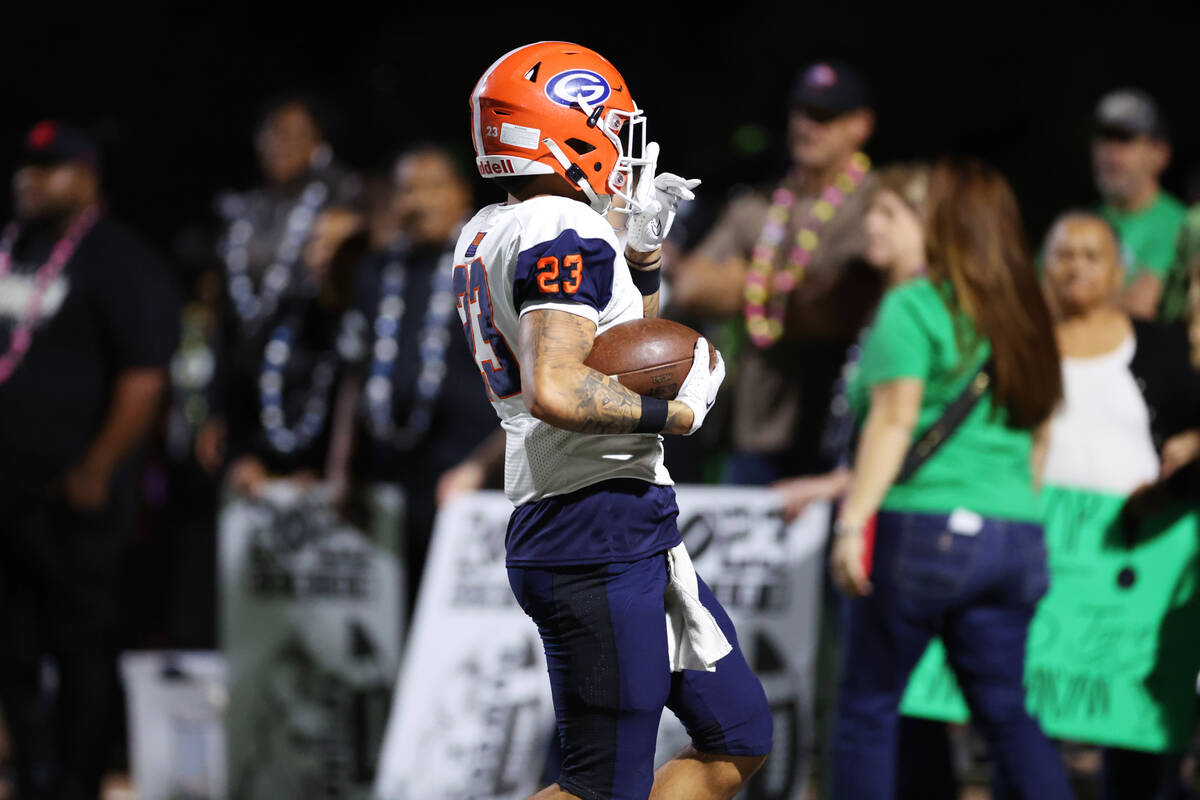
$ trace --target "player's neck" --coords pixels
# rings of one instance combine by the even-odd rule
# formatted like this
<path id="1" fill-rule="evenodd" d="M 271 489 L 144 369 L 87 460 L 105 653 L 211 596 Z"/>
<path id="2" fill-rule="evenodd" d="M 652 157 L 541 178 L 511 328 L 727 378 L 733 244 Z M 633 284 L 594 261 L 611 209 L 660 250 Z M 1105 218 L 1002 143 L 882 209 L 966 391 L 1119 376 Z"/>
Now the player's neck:
<path id="1" fill-rule="evenodd" d="M 551 191 L 542 191 L 530 194 L 524 197 L 518 197 L 509 193 L 507 204 L 510 205 L 516 204 L 541 197 L 558 197 L 583 203 L 584 205 L 588 205 L 585 200 L 570 194 Z"/>

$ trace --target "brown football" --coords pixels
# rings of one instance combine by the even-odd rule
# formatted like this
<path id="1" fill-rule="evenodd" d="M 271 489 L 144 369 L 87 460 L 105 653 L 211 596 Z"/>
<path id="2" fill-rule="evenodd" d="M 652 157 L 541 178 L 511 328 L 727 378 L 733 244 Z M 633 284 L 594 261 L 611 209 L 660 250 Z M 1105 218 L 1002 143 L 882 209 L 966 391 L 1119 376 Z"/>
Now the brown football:
<path id="1" fill-rule="evenodd" d="M 675 398 L 692 365 L 695 343 L 701 334 L 686 326 L 666 319 L 649 318 L 633 320 L 613 326 L 596 337 L 592 349 L 584 364 L 607 375 L 616 377 L 623 386 L 638 394 L 667 400 Z M 715 351 L 710 343 L 710 358 L 715 360 Z"/>

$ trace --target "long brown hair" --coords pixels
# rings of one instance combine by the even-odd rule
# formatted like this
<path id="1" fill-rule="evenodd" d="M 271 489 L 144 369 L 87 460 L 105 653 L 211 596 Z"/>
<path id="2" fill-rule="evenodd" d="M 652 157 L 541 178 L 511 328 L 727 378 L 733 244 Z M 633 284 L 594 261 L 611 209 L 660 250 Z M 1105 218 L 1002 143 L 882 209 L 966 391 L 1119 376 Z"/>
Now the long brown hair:
<path id="1" fill-rule="evenodd" d="M 930 279 L 938 286 L 954 317 L 968 316 L 979 334 L 990 343 L 994 367 L 993 398 L 995 405 L 1007 409 L 1010 424 L 1022 428 L 1034 428 L 1047 419 L 1062 396 L 1060 360 L 1052 321 L 1036 276 L 1016 200 L 1007 180 L 996 170 L 974 159 L 943 158 L 934 165 L 929 182 L 926 241 Z"/>

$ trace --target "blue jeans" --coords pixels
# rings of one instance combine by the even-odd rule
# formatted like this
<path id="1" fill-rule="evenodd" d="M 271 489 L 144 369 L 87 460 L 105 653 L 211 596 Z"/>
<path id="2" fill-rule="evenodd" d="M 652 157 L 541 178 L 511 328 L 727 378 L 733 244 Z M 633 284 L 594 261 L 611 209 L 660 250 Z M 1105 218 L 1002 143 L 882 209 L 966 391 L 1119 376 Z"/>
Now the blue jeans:
<path id="1" fill-rule="evenodd" d="M 1027 633 L 1037 603 L 1049 587 L 1045 546 L 1040 525 L 959 515 L 882 512 L 878 518 L 872 573 L 873 593 L 847 603 L 847 617 L 843 630 L 844 650 L 833 743 L 833 797 L 839 800 L 892 800 L 895 793 L 898 707 L 910 674 L 932 638 L 940 635 L 977 727 L 987 740 L 995 767 L 1005 775 L 1013 797 L 1049 800 L 1072 797 L 1059 754 L 1026 710 L 1023 680 Z"/>

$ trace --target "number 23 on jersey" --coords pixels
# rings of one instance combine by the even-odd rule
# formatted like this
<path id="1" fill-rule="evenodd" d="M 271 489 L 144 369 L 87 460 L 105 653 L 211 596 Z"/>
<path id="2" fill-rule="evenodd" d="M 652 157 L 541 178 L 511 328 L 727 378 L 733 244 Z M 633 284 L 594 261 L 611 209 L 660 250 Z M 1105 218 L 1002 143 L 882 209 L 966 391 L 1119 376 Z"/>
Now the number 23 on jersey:
<path id="1" fill-rule="evenodd" d="M 475 360 L 492 399 L 504 399 L 521 394 L 521 381 L 518 363 L 503 335 L 494 325 L 492 304 L 485 266 L 480 258 L 476 258 L 467 265 L 455 265 L 453 273 L 453 289 L 456 296 L 458 313 Z"/>
<path id="2" fill-rule="evenodd" d="M 540 258 L 537 263 L 537 283 L 539 291 L 545 294 L 556 294 L 560 293 L 572 295 L 577 293 L 581 285 L 582 263 L 582 256 L 576 253 L 565 256 L 562 260 L 561 282 L 560 279 L 560 264 L 558 256 L 548 255 Z"/>

